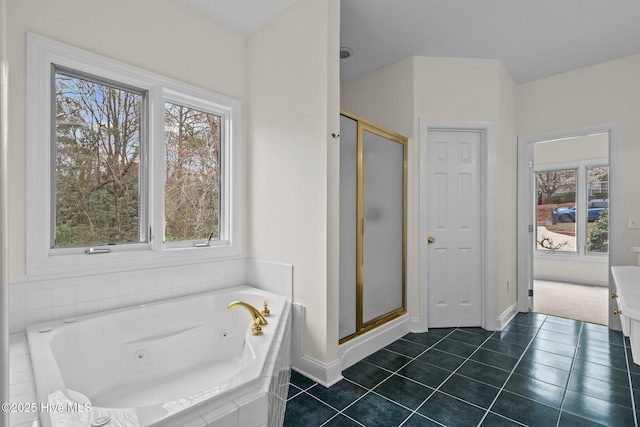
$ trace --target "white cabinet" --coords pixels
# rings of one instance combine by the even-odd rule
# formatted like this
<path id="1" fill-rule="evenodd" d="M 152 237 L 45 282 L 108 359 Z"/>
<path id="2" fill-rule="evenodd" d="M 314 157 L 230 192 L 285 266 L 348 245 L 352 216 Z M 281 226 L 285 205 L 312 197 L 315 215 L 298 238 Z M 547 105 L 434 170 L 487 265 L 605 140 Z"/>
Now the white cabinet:
<path id="1" fill-rule="evenodd" d="M 616 300 L 618 308 L 613 311 L 620 316 L 624 336 L 629 336 L 634 363 L 640 364 L 640 266 L 614 266 L 612 272 L 616 290 L 613 296 Z"/>

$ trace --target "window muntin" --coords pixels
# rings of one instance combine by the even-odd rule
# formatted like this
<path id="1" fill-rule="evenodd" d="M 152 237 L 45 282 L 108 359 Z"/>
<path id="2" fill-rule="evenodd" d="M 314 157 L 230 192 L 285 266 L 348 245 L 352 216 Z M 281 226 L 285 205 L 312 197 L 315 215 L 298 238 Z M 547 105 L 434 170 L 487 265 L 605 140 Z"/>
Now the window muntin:
<path id="1" fill-rule="evenodd" d="M 220 240 L 221 165 L 222 116 L 176 103 L 165 102 L 165 160 L 164 209 L 165 219 L 164 240 L 168 242 L 198 240 Z"/>
<path id="2" fill-rule="evenodd" d="M 55 106 L 52 110 L 52 122 L 55 128 L 52 148 L 54 152 L 52 204 L 53 208 L 52 246 L 56 248 L 138 243 L 148 241 L 145 192 L 146 185 L 145 166 L 141 164 L 142 152 L 145 148 L 144 135 L 146 91 L 124 88 L 98 78 L 54 67 L 54 92 Z"/>

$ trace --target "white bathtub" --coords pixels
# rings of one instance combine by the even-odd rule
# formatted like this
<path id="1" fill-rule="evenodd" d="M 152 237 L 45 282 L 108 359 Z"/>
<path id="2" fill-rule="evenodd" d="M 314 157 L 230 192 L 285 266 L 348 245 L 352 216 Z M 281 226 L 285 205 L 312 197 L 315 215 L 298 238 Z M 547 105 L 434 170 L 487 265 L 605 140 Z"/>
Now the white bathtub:
<path id="1" fill-rule="evenodd" d="M 219 425 L 262 426 L 282 422 L 284 404 L 290 370 L 289 327 L 290 302 L 283 297 L 253 288 L 244 286 L 134 307 L 34 325 L 27 328 L 27 336 L 34 371 L 41 421 L 44 426 L 87 426 L 106 417 L 111 419 L 109 426 L 138 426 Z M 269 301 L 270 316 L 261 336 L 250 335 L 252 317 L 242 306 L 228 311 L 227 306 L 231 301 L 244 300 L 262 311 L 264 299 Z"/>

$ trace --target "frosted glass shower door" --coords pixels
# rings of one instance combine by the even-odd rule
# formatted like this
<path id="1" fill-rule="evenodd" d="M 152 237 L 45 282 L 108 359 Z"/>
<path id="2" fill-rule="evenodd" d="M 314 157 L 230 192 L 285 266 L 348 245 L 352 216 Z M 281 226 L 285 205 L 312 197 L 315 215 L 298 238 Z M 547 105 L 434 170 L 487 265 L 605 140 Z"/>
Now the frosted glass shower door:
<path id="1" fill-rule="evenodd" d="M 405 151 L 405 144 L 391 139 L 365 127 L 363 131 L 362 146 L 362 198 L 361 202 L 362 234 L 362 241 L 360 250 L 362 274 L 362 321 L 364 325 L 404 308 L 405 256 Z"/>
<path id="2" fill-rule="evenodd" d="M 339 342 L 343 343 L 406 313 L 406 199 L 407 177 L 407 138 L 347 113 L 341 114 L 340 160 L 340 245 Z"/>

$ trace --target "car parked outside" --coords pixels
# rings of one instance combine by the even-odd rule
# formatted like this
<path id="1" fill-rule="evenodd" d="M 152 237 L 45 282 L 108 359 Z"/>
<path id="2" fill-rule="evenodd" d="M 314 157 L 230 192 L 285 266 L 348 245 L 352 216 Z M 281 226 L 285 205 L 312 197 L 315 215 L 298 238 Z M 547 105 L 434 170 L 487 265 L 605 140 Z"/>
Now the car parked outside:
<path id="1" fill-rule="evenodd" d="M 588 221 L 591 222 L 597 220 L 599 217 L 601 212 L 608 207 L 608 199 L 593 199 L 588 202 Z M 576 205 L 571 207 L 558 209 L 557 216 L 559 222 L 575 222 L 576 218 Z"/>

